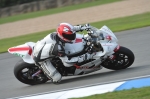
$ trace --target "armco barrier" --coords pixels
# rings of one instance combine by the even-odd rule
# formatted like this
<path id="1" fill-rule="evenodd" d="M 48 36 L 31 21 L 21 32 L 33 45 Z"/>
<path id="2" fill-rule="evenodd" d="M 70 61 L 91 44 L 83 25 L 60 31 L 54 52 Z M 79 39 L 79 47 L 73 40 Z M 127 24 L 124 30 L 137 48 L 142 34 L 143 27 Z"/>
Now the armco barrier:
<path id="1" fill-rule="evenodd" d="M 81 97 L 88 96 L 96 94 L 100 94 L 108 92 L 116 91 L 121 90 L 135 88 L 139 88 L 143 87 L 150 86 L 150 76 L 147 77 L 139 78 L 128 80 L 112 83 L 101 85 L 96 84 L 98 85 L 87 86 L 89 87 L 78 88 L 70 89 L 62 91 L 52 92 L 40 94 L 33 95 L 21 97 L 15 98 L 11 98 L 14 99 L 64 99 Z"/>

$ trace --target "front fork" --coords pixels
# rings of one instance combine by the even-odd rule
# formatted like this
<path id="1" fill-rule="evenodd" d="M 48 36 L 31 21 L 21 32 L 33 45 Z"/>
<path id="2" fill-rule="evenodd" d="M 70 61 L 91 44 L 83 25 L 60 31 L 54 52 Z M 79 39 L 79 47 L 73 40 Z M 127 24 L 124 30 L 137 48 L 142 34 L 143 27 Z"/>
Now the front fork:
<path id="1" fill-rule="evenodd" d="M 32 77 L 33 78 L 38 75 L 43 71 L 41 70 L 39 70 L 33 74 Z"/>

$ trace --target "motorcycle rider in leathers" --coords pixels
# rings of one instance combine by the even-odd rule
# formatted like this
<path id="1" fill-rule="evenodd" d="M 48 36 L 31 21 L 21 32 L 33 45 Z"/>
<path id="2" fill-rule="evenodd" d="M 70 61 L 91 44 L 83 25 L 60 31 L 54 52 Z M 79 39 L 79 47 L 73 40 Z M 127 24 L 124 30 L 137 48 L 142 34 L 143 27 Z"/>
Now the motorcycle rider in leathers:
<path id="1" fill-rule="evenodd" d="M 34 48 L 33 54 L 33 58 L 36 64 L 36 65 L 40 66 L 49 79 L 53 79 L 51 80 L 55 83 L 60 82 L 62 77 L 60 73 L 57 70 L 52 64 L 48 57 L 50 57 L 54 55 L 59 57 L 62 61 L 63 65 L 67 67 L 73 66 L 73 63 L 78 62 L 80 63 L 86 59 L 89 60 L 92 54 L 91 53 L 87 53 L 83 55 L 82 56 L 84 57 L 79 57 L 79 56 L 68 59 L 68 58 L 65 53 L 65 48 L 64 50 L 65 43 L 69 43 L 74 44 L 74 40 L 76 39 L 76 32 L 85 30 L 92 29 L 94 30 L 94 27 L 93 27 L 88 24 L 84 25 L 85 26 L 80 25 L 74 26 L 68 23 L 60 23 L 58 27 L 56 32 L 51 33 L 41 40 L 37 42 Z M 57 43 L 58 46 L 57 51 L 54 48 L 54 47 Z M 98 30 L 97 32 L 99 32 Z"/>

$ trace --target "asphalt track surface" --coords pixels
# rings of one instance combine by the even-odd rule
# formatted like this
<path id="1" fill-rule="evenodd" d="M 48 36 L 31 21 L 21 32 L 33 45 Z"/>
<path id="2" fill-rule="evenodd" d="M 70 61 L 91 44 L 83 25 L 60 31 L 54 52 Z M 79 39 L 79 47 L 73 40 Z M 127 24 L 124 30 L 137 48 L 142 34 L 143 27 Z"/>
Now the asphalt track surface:
<path id="1" fill-rule="evenodd" d="M 135 56 L 135 61 L 133 65 L 129 68 L 124 70 L 118 71 L 114 71 L 103 68 L 102 70 L 89 74 L 81 76 L 77 76 L 67 77 L 63 78 L 63 79 L 60 85 L 55 85 L 50 82 L 48 82 L 44 84 L 32 86 L 27 85 L 20 82 L 14 77 L 13 72 L 14 64 L 15 66 L 16 62 L 20 60 L 21 58 L 10 54 L 8 53 L 0 54 L 0 99 L 3 99 L 15 97 L 28 95 L 46 92 L 52 91 L 59 90 L 76 87 L 88 85 L 98 83 L 102 83 L 107 82 L 124 79 L 141 76 L 150 75 L 150 49 L 150 27 L 144 27 L 146 28 L 135 29 L 116 33 L 116 35 L 119 40 L 119 44 L 122 46 L 124 46 L 130 49 L 134 52 Z"/>

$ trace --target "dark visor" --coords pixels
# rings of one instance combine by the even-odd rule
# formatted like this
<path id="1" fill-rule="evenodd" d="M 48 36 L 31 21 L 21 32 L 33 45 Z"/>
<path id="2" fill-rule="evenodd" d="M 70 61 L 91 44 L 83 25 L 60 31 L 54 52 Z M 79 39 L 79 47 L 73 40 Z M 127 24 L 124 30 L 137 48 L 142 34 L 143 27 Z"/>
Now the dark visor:
<path id="1" fill-rule="evenodd" d="M 62 33 L 63 37 L 68 40 L 74 40 L 76 37 L 76 33 L 70 34 L 68 34 Z"/>

